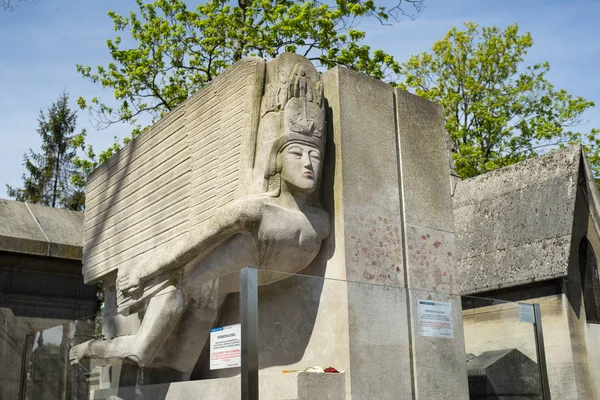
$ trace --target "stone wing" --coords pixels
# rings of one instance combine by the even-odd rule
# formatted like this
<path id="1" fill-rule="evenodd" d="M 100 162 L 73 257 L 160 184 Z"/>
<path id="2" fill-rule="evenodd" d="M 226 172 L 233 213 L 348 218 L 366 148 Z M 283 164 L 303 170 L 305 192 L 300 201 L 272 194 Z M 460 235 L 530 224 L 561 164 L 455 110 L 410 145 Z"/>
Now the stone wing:
<path id="1" fill-rule="evenodd" d="M 86 283 L 92 283 L 120 269 L 134 265 L 137 257 L 142 257 L 150 251 L 169 251 L 169 245 L 188 232 L 191 227 L 202 223 L 212 216 L 215 210 L 252 190 L 252 172 L 265 70 L 265 61 L 258 58 L 248 58 L 238 62 L 154 125 L 93 172 L 88 179 L 84 225 L 84 242 L 83 275 Z"/>

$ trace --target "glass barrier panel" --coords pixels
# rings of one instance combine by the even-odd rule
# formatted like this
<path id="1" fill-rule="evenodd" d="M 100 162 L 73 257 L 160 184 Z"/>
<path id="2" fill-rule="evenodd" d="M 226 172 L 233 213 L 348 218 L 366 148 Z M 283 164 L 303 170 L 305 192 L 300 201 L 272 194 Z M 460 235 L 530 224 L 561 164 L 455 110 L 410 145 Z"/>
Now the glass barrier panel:
<path id="1" fill-rule="evenodd" d="M 312 398 L 345 399 L 348 380 L 348 335 L 349 321 L 345 312 L 348 308 L 348 282 L 325 279 L 318 277 L 288 274 L 259 270 L 258 308 L 259 324 L 258 342 L 259 392 L 261 400 Z M 319 388 L 320 393 L 301 393 L 303 387 Z M 337 373 L 310 373 L 304 371 L 332 371 L 334 367 Z M 357 321 L 349 323 L 354 325 Z"/>
<path id="2" fill-rule="evenodd" d="M 469 375 L 469 386 L 472 400 L 489 396 L 500 396 L 538 400 L 543 399 L 540 371 L 535 333 L 533 305 L 516 303 L 497 300 L 464 296 L 462 300 L 467 367 Z"/>
<path id="3" fill-rule="evenodd" d="M 92 339 L 96 336 L 99 327 L 95 324 L 98 320 L 95 315 L 50 328 L 33 332 L 27 336 L 26 346 L 22 362 L 21 399 L 28 399 L 60 400 L 69 399 L 87 399 L 86 395 L 89 385 L 89 376 L 81 373 L 78 368 L 69 367 L 69 351 L 72 346 Z"/>
<path id="4" fill-rule="evenodd" d="M 33 333 L 25 358 L 26 372 L 24 400 L 94 400 L 195 399 L 228 400 L 240 398 L 240 354 L 239 272 L 211 279 L 201 280 L 181 278 L 176 286 L 167 284 L 157 289 L 151 286 L 128 296 L 111 294 L 109 288 L 102 319 L 91 318 L 80 320 Z"/>
<path id="5" fill-rule="evenodd" d="M 314 276 L 296 275 L 260 270 L 258 296 L 259 332 L 258 339 L 260 400 L 315 398 L 346 399 L 348 395 L 361 399 L 412 399 L 415 392 L 422 398 L 439 398 L 441 392 L 453 398 L 515 398 L 542 399 L 533 324 L 519 320 L 519 304 L 418 290 L 410 290 L 394 286 L 337 280 Z M 442 375 L 453 377 L 439 384 Z"/>
<path id="6" fill-rule="evenodd" d="M 321 277 L 256 270 L 258 277 L 258 335 L 254 344 L 258 351 L 258 385 L 261 400 L 322 398 L 345 400 L 349 397 L 361 399 L 412 399 L 415 392 L 422 398 L 435 399 L 440 390 L 457 398 L 542 398 L 534 328 L 528 311 L 532 307 L 509 302 L 407 289 L 396 286 L 338 280 Z M 240 272 L 216 278 L 185 276 L 176 284 L 154 288 L 149 286 L 127 297 L 109 290 L 102 318 L 91 317 L 35 332 L 29 337 L 23 360 L 24 372 L 23 399 L 32 400 L 159 400 L 192 398 L 217 400 L 241 398 L 242 370 L 242 346 Z M 440 386 L 440 375 L 452 376 Z"/>

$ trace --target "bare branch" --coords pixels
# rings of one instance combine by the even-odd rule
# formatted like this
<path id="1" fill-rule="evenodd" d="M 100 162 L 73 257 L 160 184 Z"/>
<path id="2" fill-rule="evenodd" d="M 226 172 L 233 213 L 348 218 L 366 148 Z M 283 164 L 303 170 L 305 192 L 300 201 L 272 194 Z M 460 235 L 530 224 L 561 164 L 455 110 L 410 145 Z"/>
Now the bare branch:
<path id="1" fill-rule="evenodd" d="M 408 17 L 414 20 L 417 18 L 419 13 L 425 9 L 425 0 L 398 0 L 398 2 L 395 6 L 390 8 L 388 12 L 397 22 L 400 15 Z M 410 5 L 414 8 L 414 13 L 409 13 L 405 11 L 404 7 L 401 6 L 403 2 Z"/>
<path id="2" fill-rule="evenodd" d="M 15 5 L 10 1 L 12 0 L 0 0 L 0 9 L 1 9 L 5 11 L 13 11 L 15 7 Z"/>
<path id="3" fill-rule="evenodd" d="M 13 11 L 17 8 L 17 4 L 16 3 L 26 2 L 31 3 L 35 2 L 37 0 L 0 0 L 0 10 L 3 11 Z"/>

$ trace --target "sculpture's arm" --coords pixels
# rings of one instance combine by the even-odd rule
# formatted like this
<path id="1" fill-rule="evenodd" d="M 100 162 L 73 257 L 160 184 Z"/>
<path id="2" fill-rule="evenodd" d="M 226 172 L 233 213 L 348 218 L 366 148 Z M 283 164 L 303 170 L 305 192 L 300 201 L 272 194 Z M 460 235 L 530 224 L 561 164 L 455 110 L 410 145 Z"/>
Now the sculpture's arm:
<path id="1" fill-rule="evenodd" d="M 151 252 L 126 273 L 118 275 L 117 286 L 122 292 L 134 292 L 143 288 L 143 282 L 189 262 L 194 258 L 207 254 L 220 244 L 238 233 L 250 232 L 258 227 L 261 215 L 262 206 L 264 199 L 258 197 L 237 200 L 221 208 L 205 223 L 197 227 L 193 227 L 180 241 L 166 249 L 162 248 L 158 252 Z"/>

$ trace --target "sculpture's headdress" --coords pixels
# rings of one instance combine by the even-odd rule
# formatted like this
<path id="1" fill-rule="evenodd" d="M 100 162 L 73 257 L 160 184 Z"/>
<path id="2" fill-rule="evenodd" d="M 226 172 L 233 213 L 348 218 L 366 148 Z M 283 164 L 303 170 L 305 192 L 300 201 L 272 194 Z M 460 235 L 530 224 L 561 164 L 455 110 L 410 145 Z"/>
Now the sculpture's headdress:
<path id="1" fill-rule="evenodd" d="M 288 90 L 288 100 L 283 111 L 283 128 L 284 134 L 278 137 L 273 143 L 269 160 L 269 167 L 265 174 L 266 179 L 277 173 L 277 154 L 285 145 L 291 142 L 305 143 L 313 146 L 323 152 L 325 145 L 325 132 L 326 124 L 323 97 L 323 85 L 320 81 L 313 83 L 306 75 L 302 66 L 297 65 L 290 76 Z"/>

